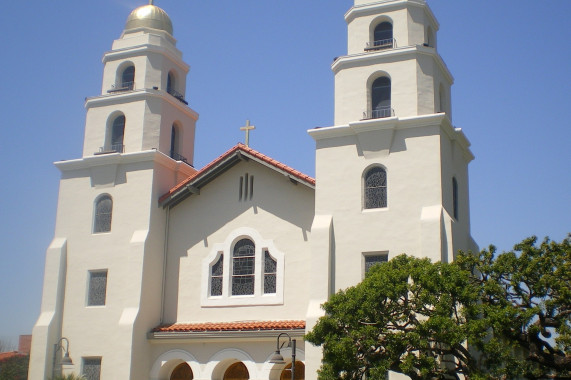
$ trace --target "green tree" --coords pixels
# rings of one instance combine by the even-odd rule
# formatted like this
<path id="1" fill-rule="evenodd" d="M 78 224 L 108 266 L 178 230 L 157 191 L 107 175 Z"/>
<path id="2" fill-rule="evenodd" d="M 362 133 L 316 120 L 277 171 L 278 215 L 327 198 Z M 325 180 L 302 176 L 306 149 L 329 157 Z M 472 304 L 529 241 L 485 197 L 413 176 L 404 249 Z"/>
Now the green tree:
<path id="1" fill-rule="evenodd" d="M 559 378 L 571 378 L 571 241 L 569 236 L 560 243 L 546 239 L 538 246 L 536 236 L 526 239 L 514 247 L 514 251 L 503 253 L 496 258 L 494 246 L 480 252 L 479 256 L 461 255 L 457 261 L 457 265 L 464 270 L 480 274 L 472 277 L 472 286 L 479 289 L 481 302 L 474 311 L 478 314 L 468 315 L 472 319 L 480 319 L 489 325 L 493 334 L 492 338 L 474 340 L 474 346 L 486 356 L 488 366 L 503 367 L 513 367 L 515 373 L 530 379 Z"/>
<path id="2" fill-rule="evenodd" d="M 454 263 L 432 263 L 427 259 L 420 259 L 401 255 L 386 263 L 373 267 L 361 284 L 336 293 L 323 307 L 326 312 L 306 338 L 311 343 L 323 346 L 324 358 L 319 374 L 322 379 L 384 379 L 388 370 L 405 374 L 413 379 L 458 378 L 463 375 L 473 379 L 509 379 L 524 376 L 528 378 L 570 378 L 570 308 L 571 294 L 569 237 L 560 244 L 546 240 L 537 248 L 535 238 L 530 238 L 515 246 L 515 252 L 504 253 L 495 258 L 495 248 L 484 250 L 478 255 L 460 254 Z"/>

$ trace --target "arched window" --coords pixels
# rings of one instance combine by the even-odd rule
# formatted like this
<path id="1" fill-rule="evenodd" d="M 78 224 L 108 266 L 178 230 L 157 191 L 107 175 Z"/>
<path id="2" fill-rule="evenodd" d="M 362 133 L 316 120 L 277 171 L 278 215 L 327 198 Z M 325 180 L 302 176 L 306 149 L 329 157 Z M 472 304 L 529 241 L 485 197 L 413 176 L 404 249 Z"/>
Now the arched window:
<path id="1" fill-rule="evenodd" d="M 232 295 L 254 295 L 255 270 L 255 246 L 252 240 L 246 239 L 242 239 L 234 245 L 232 260 Z"/>
<path id="2" fill-rule="evenodd" d="M 296 360 L 295 365 L 295 380 L 304 380 L 305 378 L 305 365 L 300 361 Z M 282 371 L 280 376 L 280 380 L 290 380 L 291 378 L 291 370 L 292 364 L 290 363 L 285 366 L 285 367 Z"/>
<path id="3" fill-rule="evenodd" d="M 225 371 L 223 378 L 223 380 L 248 380 L 249 378 L 249 373 L 245 365 L 242 362 L 238 362 L 233 364 Z"/>
<path id="4" fill-rule="evenodd" d="M 392 116 L 391 99 L 391 79 L 385 76 L 383 76 L 378 78 L 373 82 L 371 90 L 371 98 L 372 112 L 371 116 L 373 119 L 380 118 L 388 117 Z"/>
<path id="5" fill-rule="evenodd" d="M 364 177 L 364 208 L 367 209 L 382 208 L 387 207 L 387 177 L 385 169 L 381 167 L 373 167 L 367 171 Z"/>
<path id="6" fill-rule="evenodd" d="M 167 78 L 167 92 L 170 94 L 174 95 L 175 93 L 175 78 L 173 73 L 171 72 L 169 72 Z"/>
<path id="7" fill-rule="evenodd" d="M 385 21 L 377 25 L 374 30 L 374 39 L 373 46 L 379 49 L 386 48 L 392 48 L 394 40 L 393 37 L 393 25 L 389 22 Z"/>
<path id="8" fill-rule="evenodd" d="M 456 220 L 458 220 L 458 213 L 459 215 L 458 208 L 458 185 L 457 181 L 455 177 L 453 177 L 452 180 L 452 186 L 453 206 L 453 215 Z"/>
<path id="9" fill-rule="evenodd" d="M 270 254 L 268 250 L 264 250 L 264 291 L 263 289 L 264 294 L 272 294 L 276 293 L 276 285 L 277 265 L 277 261 Z"/>
<path id="10" fill-rule="evenodd" d="M 169 380 L 192 380 L 193 378 L 193 374 L 192 370 L 188 364 L 186 363 L 181 363 L 174 369 L 170 376 Z"/>
<path id="11" fill-rule="evenodd" d="M 444 113 L 445 111 L 446 100 L 444 90 L 444 88 L 442 84 L 441 83 L 438 90 L 439 104 L 438 112 Z"/>
<path id="12" fill-rule="evenodd" d="M 433 31 L 431 27 L 429 27 L 427 28 L 426 37 L 426 45 L 430 47 L 435 47 L 434 35 Z"/>
<path id="13" fill-rule="evenodd" d="M 221 253 L 219 258 L 216 262 L 211 268 L 210 289 L 210 296 L 222 296 L 223 292 L 223 271 L 224 255 Z"/>
<path id="14" fill-rule="evenodd" d="M 178 160 L 180 160 L 179 156 L 180 156 L 179 148 L 180 136 L 178 129 L 175 125 L 173 125 L 171 131 L 171 139 L 170 154 L 171 158 Z"/>
<path id="15" fill-rule="evenodd" d="M 124 139 L 125 119 L 125 115 L 119 116 L 113 121 L 111 135 L 111 145 L 110 150 L 121 153 L 124 151 L 124 144 L 123 146 Z"/>
<path id="16" fill-rule="evenodd" d="M 112 212 L 113 205 L 112 198 L 108 195 L 103 195 L 96 200 L 94 214 L 93 233 L 99 233 L 108 232 L 111 230 Z"/>
<path id="17" fill-rule="evenodd" d="M 121 79 L 121 86 L 119 86 L 123 89 L 127 89 L 132 90 L 134 87 L 135 71 L 135 67 L 133 66 L 127 66 L 129 67 L 125 68 L 122 74 Z"/>

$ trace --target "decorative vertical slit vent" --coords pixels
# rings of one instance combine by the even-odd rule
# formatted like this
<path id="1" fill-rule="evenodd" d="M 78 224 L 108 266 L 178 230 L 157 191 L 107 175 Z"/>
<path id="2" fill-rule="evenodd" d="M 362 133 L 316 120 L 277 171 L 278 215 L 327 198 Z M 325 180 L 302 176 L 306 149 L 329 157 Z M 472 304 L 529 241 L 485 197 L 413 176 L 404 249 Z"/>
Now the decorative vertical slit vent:
<path id="1" fill-rule="evenodd" d="M 239 201 L 245 201 L 252 200 L 253 196 L 254 180 L 254 176 L 247 173 L 245 175 L 240 177 L 239 186 Z"/>

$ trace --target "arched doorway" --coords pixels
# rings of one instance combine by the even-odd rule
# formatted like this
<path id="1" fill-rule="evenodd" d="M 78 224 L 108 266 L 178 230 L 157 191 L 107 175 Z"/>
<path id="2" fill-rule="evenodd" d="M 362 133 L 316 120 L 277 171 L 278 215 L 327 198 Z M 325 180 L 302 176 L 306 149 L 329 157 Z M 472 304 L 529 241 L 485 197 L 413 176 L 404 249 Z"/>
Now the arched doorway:
<path id="1" fill-rule="evenodd" d="M 300 361 L 296 361 L 295 366 L 295 380 L 304 380 L 305 378 L 305 368 L 304 364 Z M 291 380 L 291 363 L 290 363 L 286 365 L 286 366 L 282 371 L 280 376 L 280 380 Z"/>
<path id="2" fill-rule="evenodd" d="M 182 363 L 175 367 L 175 368 L 171 374 L 169 379 L 172 380 L 192 380 L 193 378 L 193 374 L 192 370 L 188 364 L 186 363 Z"/>
<path id="3" fill-rule="evenodd" d="M 223 380 L 248 380 L 249 378 L 249 373 L 245 365 L 242 362 L 238 362 L 233 364 L 225 371 L 223 378 Z"/>

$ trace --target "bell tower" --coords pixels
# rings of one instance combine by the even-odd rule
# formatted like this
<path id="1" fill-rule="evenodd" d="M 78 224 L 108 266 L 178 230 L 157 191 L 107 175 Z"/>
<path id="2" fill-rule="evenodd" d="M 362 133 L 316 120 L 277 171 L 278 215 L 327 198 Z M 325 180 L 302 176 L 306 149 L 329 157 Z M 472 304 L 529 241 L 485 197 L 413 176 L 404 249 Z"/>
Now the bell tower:
<path id="1" fill-rule="evenodd" d="M 54 163 L 61 172 L 59 197 L 54 238 L 47 250 L 41 313 L 34 328 L 29 373 L 31 379 L 46 379 L 58 374 L 61 368 L 58 345 L 64 338 L 73 356 L 73 363 L 66 363 L 62 372 L 90 373 L 99 378 L 142 379 L 148 375 L 151 348 L 145 334 L 162 320 L 162 287 L 164 272 L 166 212 L 157 204 L 159 197 L 182 180 L 195 173 L 193 163 L 195 125 L 199 115 L 188 107 L 186 77 L 189 69 L 176 45 L 170 16 L 151 3 L 134 10 L 129 16 L 122 34 L 103 57 L 103 78 L 101 92 L 96 96 L 87 98 L 85 105 L 87 110 L 82 158 Z"/>
<path id="2" fill-rule="evenodd" d="M 347 54 L 336 58 L 332 65 L 335 84 L 333 126 L 313 129 L 308 132 L 316 143 L 316 182 L 315 217 L 312 229 L 312 270 L 311 299 L 307 315 L 307 331 L 311 330 L 322 311 L 319 307 L 334 292 L 357 284 L 363 279 L 368 268 L 376 262 L 385 261 L 403 253 L 436 261 L 452 261 L 459 250 L 478 250 L 471 236 L 468 191 L 468 165 L 473 158 L 468 140 L 460 128 L 453 127 L 450 94 L 453 78 L 437 49 L 438 22 L 425 0 L 354 0 L 354 6 L 344 15 L 348 28 Z M 307 373 L 316 373 L 321 352 L 311 347 L 306 351 Z"/>
<path id="3" fill-rule="evenodd" d="M 186 98 L 186 77 L 190 67 L 182 60 L 182 54 L 176 47 L 176 41 L 173 36 L 173 27 L 169 16 L 160 8 L 150 4 L 136 9 L 129 15 L 122 36 L 113 43 L 112 50 L 104 54 L 103 59 L 104 68 L 101 95 L 88 98 L 86 102 L 87 110 L 83 157 L 111 153 L 130 153 L 151 150 L 156 150 L 178 161 L 182 161 L 193 165 L 195 126 L 198 114 L 189 108 Z"/>

